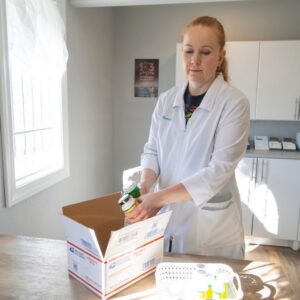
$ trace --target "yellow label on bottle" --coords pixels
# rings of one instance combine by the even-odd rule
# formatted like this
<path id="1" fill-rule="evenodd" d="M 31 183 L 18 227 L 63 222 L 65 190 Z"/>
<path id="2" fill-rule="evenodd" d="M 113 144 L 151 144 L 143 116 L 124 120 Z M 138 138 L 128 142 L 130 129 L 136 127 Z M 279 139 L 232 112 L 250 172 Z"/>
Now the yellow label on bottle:
<path id="1" fill-rule="evenodd" d="M 139 204 L 135 201 L 131 207 L 124 211 L 124 214 L 127 214 L 134 210 L 138 205 Z"/>

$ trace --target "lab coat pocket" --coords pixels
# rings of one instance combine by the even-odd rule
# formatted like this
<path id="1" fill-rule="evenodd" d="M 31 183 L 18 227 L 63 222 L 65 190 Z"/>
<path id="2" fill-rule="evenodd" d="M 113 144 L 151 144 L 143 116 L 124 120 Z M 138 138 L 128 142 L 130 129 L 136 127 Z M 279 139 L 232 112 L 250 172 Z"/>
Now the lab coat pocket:
<path id="1" fill-rule="evenodd" d="M 198 209 L 198 222 L 197 243 L 199 248 L 210 248 L 221 247 L 224 245 L 228 245 L 232 244 L 239 243 L 242 235 L 242 228 L 241 219 L 239 214 L 239 210 L 235 202 L 231 197 L 226 199 L 222 196 L 223 201 L 221 201 L 221 196 L 219 199 L 216 195 L 214 198 L 209 201 L 203 206 Z"/>

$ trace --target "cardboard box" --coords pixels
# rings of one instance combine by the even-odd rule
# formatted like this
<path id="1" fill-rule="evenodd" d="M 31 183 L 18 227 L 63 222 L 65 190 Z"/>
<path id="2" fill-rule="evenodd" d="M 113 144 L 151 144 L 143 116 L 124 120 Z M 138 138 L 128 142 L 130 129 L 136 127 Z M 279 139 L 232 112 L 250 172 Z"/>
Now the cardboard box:
<path id="1" fill-rule="evenodd" d="M 68 268 L 69 274 L 85 285 L 103 299 L 107 299 L 118 292 L 153 272 L 154 272 L 157 264 L 162 261 L 163 253 L 163 234 L 169 220 L 171 213 L 165 213 L 143 221 L 124 227 L 124 215 L 117 201 L 122 195 L 119 193 L 114 194 L 68 206 L 63 207 L 63 212 L 62 219 L 67 240 L 68 264 Z"/>

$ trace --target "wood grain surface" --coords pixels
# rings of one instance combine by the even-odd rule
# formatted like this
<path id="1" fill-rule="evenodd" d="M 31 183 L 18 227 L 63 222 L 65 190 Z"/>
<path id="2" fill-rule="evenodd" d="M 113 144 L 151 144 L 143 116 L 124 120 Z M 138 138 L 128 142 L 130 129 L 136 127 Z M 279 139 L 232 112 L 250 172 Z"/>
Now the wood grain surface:
<path id="1" fill-rule="evenodd" d="M 281 289 L 281 295 L 287 299 L 300 299 L 300 284 L 299 286 L 300 278 L 300 251 L 295 251 L 288 247 L 282 247 L 251 244 L 246 245 L 246 259 L 251 260 L 258 260 L 268 262 L 280 266 L 284 277 L 286 280 L 287 284 L 292 291 L 292 297 L 289 297 L 289 294 L 284 294 L 284 288 L 280 287 L 277 288 Z M 281 280 L 282 284 L 284 284 L 285 280 Z"/>
<path id="2" fill-rule="evenodd" d="M 65 241 L 18 236 L 0 235 L 0 300 L 6 300 L 19 299 L 25 300 L 30 299 L 46 300 L 44 299 L 81 300 L 100 299 L 79 282 L 68 275 L 67 268 L 67 247 Z M 185 255 L 173 255 L 165 256 L 165 261 L 200 262 L 204 262 L 225 263 L 231 266 L 240 276 L 243 290 L 245 295 L 244 299 L 300 299 L 296 294 L 297 287 L 296 278 L 293 282 L 288 278 L 280 265 L 269 261 L 264 262 L 260 261 L 238 260 L 234 260 L 221 258 Z M 157 299 L 153 293 L 155 286 L 154 274 L 152 274 L 109 299 Z M 299 268 L 298 264 L 295 268 Z"/>

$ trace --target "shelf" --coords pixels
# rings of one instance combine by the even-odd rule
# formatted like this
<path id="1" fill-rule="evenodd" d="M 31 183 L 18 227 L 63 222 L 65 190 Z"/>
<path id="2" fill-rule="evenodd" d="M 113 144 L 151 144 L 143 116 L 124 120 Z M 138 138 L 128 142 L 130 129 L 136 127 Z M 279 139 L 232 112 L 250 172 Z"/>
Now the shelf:
<path id="1" fill-rule="evenodd" d="M 282 159 L 293 159 L 300 160 L 300 151 L 291 151 L 271 150 L 259 150 L 251 149 L 246 151 L 245 157 L 254 158 L 263 158 Z"/>

